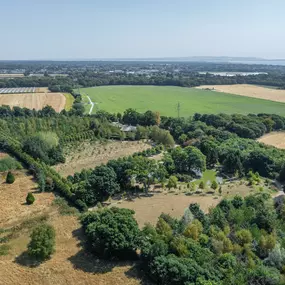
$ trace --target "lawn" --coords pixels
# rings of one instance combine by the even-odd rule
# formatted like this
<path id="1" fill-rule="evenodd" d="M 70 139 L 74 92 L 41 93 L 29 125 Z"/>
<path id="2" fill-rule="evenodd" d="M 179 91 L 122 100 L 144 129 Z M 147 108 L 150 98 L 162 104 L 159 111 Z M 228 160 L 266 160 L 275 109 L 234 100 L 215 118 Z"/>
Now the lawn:
<path id="1" fill-rule="evenodd" d="M 203 172 L 203 176 L 199 179 L 194 182 L 198 185 L 199 185 L 202 180 L 204 183 L 204 185 L 207 185 L 207 183 L 211 183 L 207 186 L 211 186 L 212 183 L 215 179 L 216 181 L 216 171 L 212 170 L 205 170 L 207 171 Z"/>
<path id="2" fill-rule="evenodd" d="M 274 102 L 266 100 L 253 98 L 230 94 L 197 89 L 195 88 L 188 88 L 168 86 L 104 86 L 100 87 L 86 88 L 81 89 L 81 94 L 90 96 L 91 100 L 95 103 L 94 113 L 99 109 L 113 113 L 122 112 L 128 108 L 133 108 L 140 112 L 144 112 L 147 110 L 159 111 L 162 115 L 173 116 L 177 116 L 177 106 L 180 102 L 180 116 L 186 117 L 195 113 L 229 113 L 227 114 L 238 113 L 244 114 L 253 113 L 272 113 L 281 115 L 285 115 L 285 103 Z"/>

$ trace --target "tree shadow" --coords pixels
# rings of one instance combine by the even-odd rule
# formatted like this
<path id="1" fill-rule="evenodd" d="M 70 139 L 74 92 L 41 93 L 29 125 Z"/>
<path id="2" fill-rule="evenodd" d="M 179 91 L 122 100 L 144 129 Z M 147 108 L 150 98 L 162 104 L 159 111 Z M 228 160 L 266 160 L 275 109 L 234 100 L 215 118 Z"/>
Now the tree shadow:
<path id="1" fill-rule="evenodd" d="M 141 263 L 136 263 L 127 271 L 125 273 L 126 276 L 131 279 L 135 279 L 136 280 L 140 282 L 137 284 L 146 285 L 152 285 L 156 284 L 152 282 L 145 273 L 141 265 Z"/>
<path id="2" fill-rule="evenodd" d="M 73 237 L 74 237 L 78 240 L 77 246 L 81 248 L 76 254 L 67 259 L 72 263 L 74 269 L 83 271 L 88 273 L 97 274 L 103 274 L 112 271 L 116 267 L 132 266 L 136 263 L 133 261 L 107 260 L 101 259 L 93 253 L 88 245 L 84 236 L 83 229 L 79 228 L 72 232 Z"/>
<path id="3" fill-rule="evenodd" d="M 29 256 L 27 250 L 20 254 L 20 255 L 15 258 L 14 262 L 22 266 L 24 266 L 32 268 L 38 267 L 44 261 L 36 260 L 36 259 Z"/>
<path id="4" fill-rule="evenodd" d="M 81 270 L 88 273 L 99 274 L 103 274 L 109 272 L 110 272 L 116 267 L 128 266 L 133 265 L 133 262 L 127 261 L 111 261 L 99 259 L 99 258 L 83 249 L 82 248 L 79 252 L 72 256 L 67 259 L 73 264 L 73 268 L 77 270 Z"/>

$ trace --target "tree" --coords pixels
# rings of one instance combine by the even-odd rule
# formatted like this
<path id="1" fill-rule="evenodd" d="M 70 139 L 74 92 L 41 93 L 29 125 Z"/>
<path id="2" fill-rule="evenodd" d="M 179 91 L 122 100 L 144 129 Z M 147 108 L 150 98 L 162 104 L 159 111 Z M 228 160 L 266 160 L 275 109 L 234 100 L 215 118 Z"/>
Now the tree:
<path id="1" fill-rule="evenodd" d="M 92 205 L 98 201 L 101 201 L 108 198 L 110 196 L 119 191 L 120 187 L 117 181 L 117 176 L 113 169 L 107 166 L 102 165 L 95 168 L 90 175 L 86 184 L 86 191 L 83 192 L 83 200 L 85 200 L 87 204 Z"/>
<path id="2" fill-rule="evenodd" d="M 206 160 L 207 166 L 212 166 L 217 163 L 218 159 L 218 144 L 213 140 L 209 140 L 208 138 L 203 140 L 202 141 L 199 147 L 202 153 L 206 156 Z"/>
<path id="3" fill-rule="evenodd" d="M 184 236 L 189 237 L 195 240 L 198 240 L 200 235 L 203 231 L 203 227 L 201 222 L 200 221 L 196 219 L 197 220 L 193 220 L 193 222 L 189 225 L 186 228 L 183 234 Z"/>
<path id="4" fill-rule="evenodd" d="M 15 180 L 15 178 L 11 171 L 8 171 L 6 178 L 6 183 L 11 184 L 13 184 Z"/>
<path id="5" fill-rule="evenodd" d="M 35 199 L 34 195 L 30 192 L 27 194 L 26 201 L 26 202 L 29 206 L 30 205 L 34 203 Z"/>
<path id="6" fill-rule="evenodd" d="M 44 260 L 50 257 L 53 252 L 54 254 L 55 248 L 55 232 L 54 228 L 50 225 L 46 224 L 44 224 L 37 226 L 32 232 L 31 237 L 30 235 L 31 240 L 28 246 L 28 251 L 29 255 L 36 258 L 40 260 Z"/>
<path id="7" fill-rule="evenodd" d="M 130 108 L 126 110 L 125 111 L 123 115 L 123 117 L 122 119 L 125 124 L 134 125 L 140 124 L 139 123 L 141 118 L 141 114 L 136 111 L 136 110 Z"/>
<path id="8" fill-rule="evenodd" d="M 198 170 L 201 172 L 205 171 L 206 169 L 206 157 L 198 148 L 190 146 L 188 147 L 187 147 L 183 150 L 187 153 L 187 157 L 188 169 L 191 170 Z"/>
<path id="9" fill-rule="evenodd" d="M 216 180 L 214 180 L 211 185 L 211 187 L 214 191 L 215 190 L 218 188 L 218 182 L 217 184 Z"/>
<path id="10" fill-rule="evenodd" d="M 199 189 L 204 189 L 205 187 L 204 182 L 202 180 L 199 184 Z"/>
<path id="11" fill-rule="evenodd" d="M 141 156 L 137 156 L 133 158 L 131 168 L 127 170 L 127 174 L 131 177 L 135 179 L 138 183 L 142 183 L 144 185 L 144 189 L 147 194 L 151 183 L 153 183 L 156 179 L 160 182 L 164 180 L 167 173 L 163 165 L 158 164 L 156 161 Z"/>
<path id="12" fill-rule="evenodd" d="M 90 212 L 84 215 L 81 220 L 87 239 L 93 251 L 101 257 L 108 258 L 116 257 L 121 258 L 130 258 L 136 256 L 135 252 L 139 244 L 139 236 L 140 232 L 136 221 L 134 218 L 134 211 L 127 209 L 121 209 L 113 207 L 114 208 L 109 208 L 101 209 L 95 212 Z"/>
<path id="13" fill-rule="evenodd" d="M 177 184 L 178 180 L 176 176 L 170 176 L 168 181 L 167 185 L 166 185 L 169 190 L 172 188 L 177 188 Z"/>
<path id="14" fill-rule="evenodd" d="M 239 244 L 243 246 L 243 245 L 248 244 L 252 242 L 252 235 L 250 231 L 245 229 L 243 229 L 236 232 L 236 236 L 238 240 Z"/>

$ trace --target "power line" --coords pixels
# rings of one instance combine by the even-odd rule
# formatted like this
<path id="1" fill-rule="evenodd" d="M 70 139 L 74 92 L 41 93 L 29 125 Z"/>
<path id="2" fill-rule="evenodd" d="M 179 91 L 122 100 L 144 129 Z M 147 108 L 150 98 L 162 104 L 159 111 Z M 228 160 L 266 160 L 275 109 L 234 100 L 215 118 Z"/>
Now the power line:
<path id="1" fill-rule="evenodd" d="M 177 109 L 178 119 L 180 116 L 180 112 L 181 106 L 180 108 L 180 103 L 179 101 L 177 105 Z"/>

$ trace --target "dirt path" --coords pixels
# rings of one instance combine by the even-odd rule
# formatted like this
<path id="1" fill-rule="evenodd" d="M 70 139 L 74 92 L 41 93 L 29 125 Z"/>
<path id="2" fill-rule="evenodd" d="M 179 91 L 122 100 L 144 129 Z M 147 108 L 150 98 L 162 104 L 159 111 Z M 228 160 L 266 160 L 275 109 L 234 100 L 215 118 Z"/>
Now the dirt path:
<path id="1" fill-rule="evenodd" d="M 195 88 L 202 89 L 211 89 L 214 91 L 228 93 L 243 96 L 261 99 L 269 100 L 279 102 L 285 102 L 285 90 L 272 89 L 260 86 L 251 85 L 247 84 L 237 84 L 233 85 L 205 85 L 197 87 Z"/>
<path id="2" fill-rule="evenodd" d="M 89 111 L 89 114 L 93 114 L 92 113 L 94 107 L 94 103 L 93 103 L 88 95 L 86 95 L 91 105 L 91 107 Z"/>

